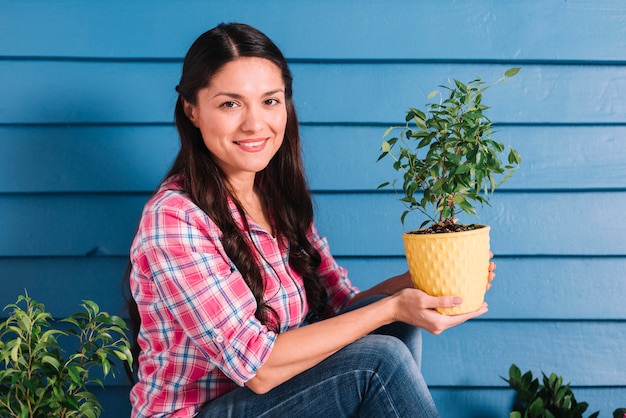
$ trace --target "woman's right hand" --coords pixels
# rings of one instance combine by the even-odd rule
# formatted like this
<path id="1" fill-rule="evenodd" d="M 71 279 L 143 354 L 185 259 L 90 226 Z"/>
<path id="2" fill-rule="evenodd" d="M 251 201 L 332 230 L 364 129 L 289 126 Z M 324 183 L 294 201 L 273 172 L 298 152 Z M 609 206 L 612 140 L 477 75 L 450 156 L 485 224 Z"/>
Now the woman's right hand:
<path id="1" fill-rule="evenodd" d="M 408 288 L 400 291 L 393 295 L 394 304 L 394 320 L 404 322 L 422 328 L 431 333 L 437 335 L 452 327 L 484 314 L 488 311 L 487 303 L 483 302 L 482 306 L 476 311 L 468 313 L 456 315 L 444 315 L 437 312 L 435 308 L 452 308 L 458 306 L 463 302 L 461 298 L 457 296 L 441 296 L 439 297 L 431 296 L 422 291 L 417 289 Z"/>

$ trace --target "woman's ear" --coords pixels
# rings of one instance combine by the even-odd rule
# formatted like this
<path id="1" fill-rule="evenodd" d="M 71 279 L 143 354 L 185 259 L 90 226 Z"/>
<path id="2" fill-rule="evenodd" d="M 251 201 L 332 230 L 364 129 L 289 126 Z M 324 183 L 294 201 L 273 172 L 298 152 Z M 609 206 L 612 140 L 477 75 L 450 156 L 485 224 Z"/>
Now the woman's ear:
<path id="1" fill-rule="evenodd" d="M 183 100 L 183 109 L 185 114 L 193 124 L 197 127 L 196 120 L 196 110 L 195 106 L 185 100 Z"/>

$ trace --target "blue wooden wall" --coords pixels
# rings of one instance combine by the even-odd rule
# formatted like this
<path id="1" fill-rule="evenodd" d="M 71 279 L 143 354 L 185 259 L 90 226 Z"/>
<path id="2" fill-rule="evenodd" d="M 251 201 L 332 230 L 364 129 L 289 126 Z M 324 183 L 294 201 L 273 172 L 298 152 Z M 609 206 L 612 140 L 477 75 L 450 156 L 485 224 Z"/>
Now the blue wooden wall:
<path id="1" fill-rule="evenodd" d="M 424 372 L 444 417 L 496 418 L 508 416 L 514 394 L 501 379 L 512 362 L 537 373 L 554 371 L 571 381 L 577 395 L 605 417 L 626 403 L 626 61 L 626 3 L 621 0 L 528 0 L 512 2 L 493 0 L 264 1 L 54 1 L 0 0 L 0 306 L 12 302 L 25 288 L 59 317 L 77 310 L 81 299 L 90 298 L 112 313 L 121 310 L 120 283 L 129 246 L 142 205 L 165 172 L 178 147 L 172 120 L 176 86 L 184 53 L 196 36 L 221 21 L 240 21 L 255 25 L 276 41 L 290 61 L 295 77 L 295 98 L 302 126 L 306 164 L 316 201 L 318 225 L 357 285 L 365 287 L 406 268 L 402 253 L 400 214 L 402 209 L 392 192 L 376 191 L 376 186 L 393 174 L 387 166 L 375 163 L 385 127 L 400 123 L 408 106 L 422 106 L 429 92 L 450 78 L 495 80 L 510 66 L 524 67 L 516 77 L 490 90 L 485 99 L 498 130 L 497 139 L 515 146 L 524 158 L 523 166 L 482 211 L 480 221 L 490 224 L 498 276 L 488 296 L 489 314 L 436 337 L 427 334 L 424 346 Z M 100 393 L 108 418 L 128 415 L 128 384 L 121 377 Z"/>

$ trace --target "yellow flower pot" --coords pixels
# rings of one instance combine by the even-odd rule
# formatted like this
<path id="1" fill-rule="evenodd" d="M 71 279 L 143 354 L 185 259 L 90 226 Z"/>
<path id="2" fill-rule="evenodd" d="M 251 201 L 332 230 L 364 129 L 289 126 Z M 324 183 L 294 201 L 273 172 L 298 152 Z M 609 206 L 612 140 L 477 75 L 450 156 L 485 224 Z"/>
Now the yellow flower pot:
<path id="1" fill-rule="evenodd" d="M 415 287 L 433 296 L 453 295 L 463 297 L 463 303 L 455 308 L 445 308 L 437 309 L 441 314 L 452 315 L 475 311 L 479 308 L 484 300 L 488 279 L 490 241 L 489 236 L 490 226 L 483 227 L 469 231 L 438 234 L 418 234 L 404 233 L 403 237 L 408 267 Z"/>

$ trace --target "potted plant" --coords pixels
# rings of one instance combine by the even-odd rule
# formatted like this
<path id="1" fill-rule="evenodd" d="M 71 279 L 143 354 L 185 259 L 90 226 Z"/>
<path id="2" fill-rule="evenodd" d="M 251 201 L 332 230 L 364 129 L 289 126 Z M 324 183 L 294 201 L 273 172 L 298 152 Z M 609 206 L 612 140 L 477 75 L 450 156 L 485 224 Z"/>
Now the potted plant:
<path id="1" fill-rule="evenodd" d="M 552 372 L 548 378 L 543 372 L 543 384 L 539 384 L 539 379 L 533 377 L 531 370 L 523 374 L 517 365 L 511 364 L 509 371 L 509 379 L 503 378 L 516 393 L 516 398 L 510 418 L 583 418 L 583 413 L 588 409 L 588 403 L 577 401 L 569 384 L 563 385 L 563 378 Z M 626 408 L 618 408 L 613 413 L 614 418 L 626 418 Z M 588 418 L 597 418 L 600 411 L 592 413 Z"/>
<path id="2" fill-rule="evenodd" d="M 8 318 L 0 324 L 0 417 L 99 417 L 102 410 L 100 403 L 88 388 L 94 384 L 103 385 L 102 379 L 115 372 L 114 358 L 128 363 L 132 367 L 132 356 L 125 332 L 127 328 L 122 318 L 100 311 L 98 305 L 92 301 L 84 300 L 82 306 L 85 312 L 79 312 L 59 321 L 54 321 L 43 305 L 30 298 L 27 293 L 19 296 L 16 303 L 4 307 L 12 310 Z M 67 357 L 63 348 L 69 346 L 76 347 L 75 351 Z"/>
<path id="3" fill-rule="evenodd" d="M 415 286 L 432 295 L 457 295 L 463 297 L 464 303 L 456 308 L 438 309 L 443 314 L 456 314 L 477 310 L 483 302 L 486 289 L 489 258 L 489 226 L 476 224 L 460 224 L 457 217 L 462 212 L 471 215 L 477 215 L 474 203 L 489 204 L 489 195 L 510 177 L 522 159 L 514 148 L 509 149 L 507 163 L 500 161 L 506 147 L 492 138 L 491 122 L 485 114 L 488 107 L 482 103 L 484 92 L 493 85 L 517 74 L 520 68 L 511 68 L 495 83 L 487 85 L 479 78 L 468 83 L 455 80 L 448 86 L 441 86 L 448 94 L 435 91 L 429 94 L 424 111 L 411 107 L 406 115 L 406 125 L 389 127 L 383 136 L 382 151 L 378 159 L 392 159 L 394 169 L 403 175 L 399 200 L 406 206 L 400 220 L 404 224 L 407 214 L 415 210 L 423 213 L 427 218 L 418 229 L 404 233 L 403 238 L 409 269 Z M 397 185 L 395 181 L 382 183 L 378 188 Z M 438 101 L 430 102 L 436 96 Z M 397 136 L 389 137 L 398 131 Z"/>

